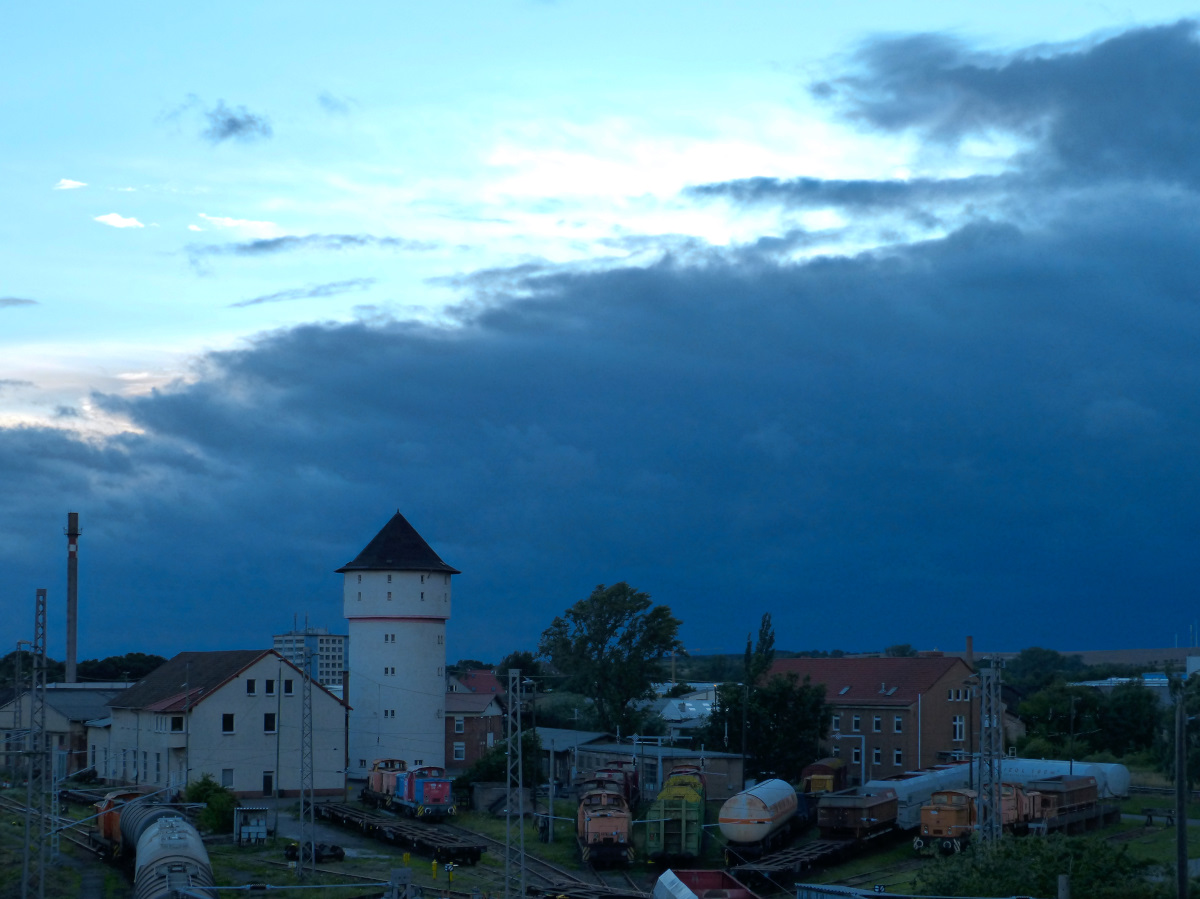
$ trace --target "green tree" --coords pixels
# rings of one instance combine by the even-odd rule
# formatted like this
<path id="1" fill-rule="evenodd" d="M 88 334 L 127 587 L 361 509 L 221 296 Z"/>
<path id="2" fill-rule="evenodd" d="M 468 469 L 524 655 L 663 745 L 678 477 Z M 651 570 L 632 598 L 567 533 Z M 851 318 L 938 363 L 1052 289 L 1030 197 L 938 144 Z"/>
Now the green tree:
<path id="1" fill-rule="evenodd" d="M 752 649 L 751 638 L 747 636 L 746 646 L 744 656 L 744 683 L 751 684 L 756 684 L 765 676 L 770 669 L 775 657 L 775 637 L 771 622 L 770 613 L 764 613 L 761 619 L 757 642 Z"/>
<path id="2" fill-rule="evenodd" d="M 1174 885 L 1168 882 L 1150 883 L 1147 879 L 1151 865 L 1130 858 L 1126 846 L 1115 847 L 1101 839 L 1053 835 L 1044 839 L 1003 837 L 998 843 L 973 845 L 962 854 L 936 860 L 922 868 L 916 879 L 914 893 L 944 896 L 1056 896 L 1058 875 L 1070 875 L 1072 894 L 1090 899 L 1167 899 L 1174 896 Z"/>
<path id="3" fill-rule="evenodd" d="M 1027 728 L 1027 738 L 1040 738 L 1054 748 L 1055 754 L 1073 758 L 1080 758 L 1100 748 L 1103 742 L 1101 722 L 1105 697 L 1093 687 L 1070 686 L 1060 680 L 1035 693 L 1019 704 L 1019 713 Z"/>
<path id="4" fill-rule="evenodd" d="M 507 680 L 510 669 L 520 670 L 522 678 L 542 678 L 545 674 L 543 662 L 539 661 L 533 652 L 521 650 L 513 652 L 504 657 L 496 668 L 496 675 L 501 681 L 502 686 L 507 687 Z M 539 684 L 538 690 L 545 692 L 545 684 Z"/>
<path id="5" fill-rule="evenodd" d="M 167 662 L 164 657 L 134 651 L 121 656 L 114 656 L 99 660 L 85 660 L 78 663 L 77 672 L 80 681 L 139 681 Z"/>
<path id="6" fill-rule="evenodd" d="M 703 739 L 707 746 L 721 746 L 731 752 L 742 752 L 743 707 L 745 711 L 747 776 L 760 778 L 770 776 L 797 782 L 802 768 L 819 757 L 819 740 L 827 732 L 832 714 L 825 702 L 825 685 L 813 685 L 806 679 L 802 684 L 795 673 L 772 677 L 767 683 L 752 688 L 745 684 L 723 684 L 718 688 L 717 699 L 706 727 Z"/>
<path id="7" fill-rule="evenodd" d="M 185 793 L 185 800 L 190 803 L 206 803 L 206 807 L 200 811 L 197 820 L 201 827 L 215 834 L 233 833 L 234 811 L 238 804 L 236 798 L 229 790 L 217 783 L 209 773 L 203 773 L 201 778 L 188 784 Z"/>
<path id="8" fill-rule="evenodd" d="M 1003 678 L 1005 683 L 1026 694 L 1032 693 L 1045 688 L 1057 679 L 1067 680 L 1080 679 L 1085 675 L 1086 668 L 1079 655 L 1064 656 L 1056 651 L 1039 647 L 1031 647 L 1023 650 L 1005 664 Z"/>
<path id="9" fill-rule="evenodd" d="M 597 719 L 602 729 L 630 733 L 637 731 L 643 717 L 632 705 L 632 700 L 650 697 L 652 682 L 662 679 L 662 658 L 672 651 L 683 653 L 683 647 L 677 636 L 680 623 L 666 606 L 652 605 L 649 595 L 621 582 L 608 587 L 601 585 L 554 620 L 541 636 L 539 651 L 565 678 L 563 688 L 581 693 L 592 700 Z"/>
<path id="10" fill-rule="evenodd" d="M 1140 681 L 1118 684 L 1107 697 L 1100 711 L 1099 721 L 1100 731 L 1094 744 L 1097 748 L 1108 751 L 1119 757 L 1153 748 L 1161 728 L 1162 712 L 1157 696 Z"/>
<path id="11" fill-rule="evenodd" d="M 884 655 L 887 657 L 896 657 L 909 658 L 918 656 L 917 650 L 910 644 L 904 643 L 890 646 L 885 649 Z"/>

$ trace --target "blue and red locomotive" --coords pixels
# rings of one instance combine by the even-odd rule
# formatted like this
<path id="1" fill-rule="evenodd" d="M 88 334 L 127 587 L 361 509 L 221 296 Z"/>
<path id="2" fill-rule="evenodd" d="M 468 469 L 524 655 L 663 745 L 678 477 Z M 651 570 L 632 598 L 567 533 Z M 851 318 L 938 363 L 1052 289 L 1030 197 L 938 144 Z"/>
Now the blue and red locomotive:
<path id="1" fill-rule="evenodd" d="M 368 778 L 368 785 L 361 791 L 360 798 L 366 804 L 395 811 L 401 814 L 422 819 L 442 818 L 456 813 L 451 790 L 452 780 L 446 776 L 445 769 L 437 766 L 420 766 L 409 770 L 405 761 L 391 758 L 375 760 Z"/>

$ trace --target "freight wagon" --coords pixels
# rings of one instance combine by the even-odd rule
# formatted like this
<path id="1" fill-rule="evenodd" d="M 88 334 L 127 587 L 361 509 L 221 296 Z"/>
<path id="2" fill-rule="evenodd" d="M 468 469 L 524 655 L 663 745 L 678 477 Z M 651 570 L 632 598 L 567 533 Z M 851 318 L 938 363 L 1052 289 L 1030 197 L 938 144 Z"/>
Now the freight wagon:
<path id="1" fill-rule="evenodd" d="M 701 855 L 704 835 L 705 803 L 705 785 L 702 773 L 695 766 L 675 766 L 668 775 L 664 786 L 646 813 L 646 851 L 651 860 L 676 859 L 692 859 Z"/>

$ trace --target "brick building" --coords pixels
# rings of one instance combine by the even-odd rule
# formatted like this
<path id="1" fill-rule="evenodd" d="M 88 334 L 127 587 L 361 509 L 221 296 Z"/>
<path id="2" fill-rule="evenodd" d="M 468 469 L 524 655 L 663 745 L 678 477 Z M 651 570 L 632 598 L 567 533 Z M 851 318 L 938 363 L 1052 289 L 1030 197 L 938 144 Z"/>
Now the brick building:
<path id="1" fill-rule="evenodd" d="M 452 773 L 461 773 L 481 758 L 493 745 L 504 740 L 505 717 L 496 694 L 488 693 L 460 692 L 451 690 L 447 692 L 445 699 L 445 719 L 446 767 Z"/>
<path id="2" fill-rule="evenodd" d="M 847 760 L 851 779 L 882 777 L 935 764 L 948 753 L 978 751 L 979 689 L 972 670 L 961 658 L 935 656 L 910 658 L 850 658 L 828 659 L 798 658 L 775 661 L 769 675 L 792 673 L 826 687 L 826 701 L 833 713 L 830 734 L 823 747 L 827 754 Z"/>

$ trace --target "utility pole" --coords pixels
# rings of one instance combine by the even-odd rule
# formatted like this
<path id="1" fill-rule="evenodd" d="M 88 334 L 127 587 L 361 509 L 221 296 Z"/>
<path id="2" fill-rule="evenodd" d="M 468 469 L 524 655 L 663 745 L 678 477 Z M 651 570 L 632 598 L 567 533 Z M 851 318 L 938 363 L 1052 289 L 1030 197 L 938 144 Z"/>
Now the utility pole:
<path id="1" fill-rule="evenodd" d="M 524 839 L 524 797 L 521 722 L 521 673 L 519 669 L 510 669 L 508 675 L 508 695 L 506 755 L 507 782 L 505 844 L 505 899 L 515 899 L 526 895 L 526 881 Z"/>
<path id="2" fill-rule="evenodd" d="M 77 555 L 78 539 L 81 534 L 79 526 L 79 516 L 77 512 L 68 512 L 68 525 L 64 532 L 68 542 L 66 615 L 66 662 L 65 681 L 69 684 L 76 683 L 78 599 L 78 560 Z"/>
<path id="3" fill-rule="evenodd" d="M 1000 840 L 1003 822 L 1001 793 L 1003 744 L 1003 724 L 1000 686 L 1001 682 L 1001 659 L 993 656 L 990 667 L 981 670 L 981 737 L 980 754 L 979 819 L 978 826 L 981 839 L 986 842 Z"/>
<path id="4" fill-rule="evenodd" d="M 1177 895 L 1178 899 L 1187 899 L 1189 890 L 1186 800 L 1187 772 L 1186 735 L 1187 722 L 1185 681 L 1177 681 L 1175 713 L 1175 743 L 1176 869 Z"/>
<path id="5" fill-rule="evenodd" d="M 301 880 L 306 876 L 306 867 L 311 867 L 311 874 L 315 876 L 316 870 L 313 752 L 312 693 L 311 660 L 312 651 L 306 640 L 303 655 L 301 745 L 301 831 L 300 850 L 298 854 L 298 873 Z"/>
<path id="6" fill-rule="evenodd" d="M 29 749 L 26 754 L 27 788 L 26 794 L 25 845 L 22 874 L 22 899 L 45 899 L 45 878 L 47 811 L 47 793 L 52 784 L 48 770 L 50 762 L 45 727 L 46 646 L 47 642 L 47 589 L 36 589 L 29 741 Z M 32 826 L 35 819 L 37 823 L 36 834 Z"/>

